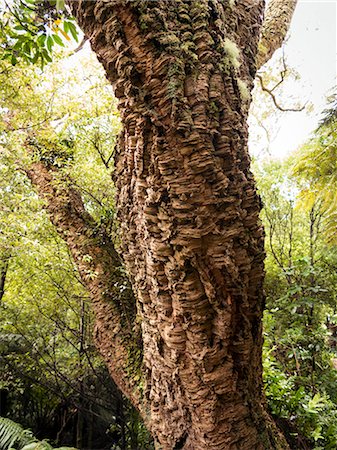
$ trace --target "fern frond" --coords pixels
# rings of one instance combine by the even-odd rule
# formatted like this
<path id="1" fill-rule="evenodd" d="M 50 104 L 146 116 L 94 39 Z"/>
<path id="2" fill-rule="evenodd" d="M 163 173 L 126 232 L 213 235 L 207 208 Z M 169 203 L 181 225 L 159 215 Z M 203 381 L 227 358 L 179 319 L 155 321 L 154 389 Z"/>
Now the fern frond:
<path id="1" fill-rule="evenodd" d="M 46 440 L 40 441 L 36 439 L 30 430 L 25 430 L 22 426 L 11 420 L 7 418 L 0 417 L 0 450 L 69 450 L 76 450 L 75 448 L 63 447 L 57 448 L 59 449 L 54 449 Z"/>
<path id="2" fill-rule="evenodd" d="M 0 450 L 8 450 L 12 448 L 16 444 L 20 446 L 19 448 L 35 441 L 33 434 L 28 430 L 26 430 L 20 425 L 7 418 L 0 417 Z"/>

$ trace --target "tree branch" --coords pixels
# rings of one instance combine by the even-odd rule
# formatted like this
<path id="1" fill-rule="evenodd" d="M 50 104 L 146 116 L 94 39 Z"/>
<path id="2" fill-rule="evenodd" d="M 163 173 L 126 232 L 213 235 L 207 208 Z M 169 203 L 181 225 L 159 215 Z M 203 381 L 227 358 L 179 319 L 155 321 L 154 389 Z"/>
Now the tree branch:
<path id="1" fill-rule="evenodd" d="M 135 362 L 139 365 L 142 361 L 136 361 L 129 357 L 135 349 L 141 350 L 141 341 L 140 334 L 135 332 L 133 323 L 136 315 L 135 302 L 130 284 L 126 275 L 120 258 L 109 236 L 102 227 L 98 227 L 95 221 L 86 210 L 79 192 L 69 185 L 69 180 L 60 179 L 59 174 L 55 168 L 47 167 L 41 162 L 35 162 L 25 171 L 38 193 L 46 202 L 46 209 L 58 232 L 67 243 L 82 279 L 90 294 L 96 322 L 95 327 L 95 343 L 106 362 L 111 375 L 117 385 L 139 410 L 143 410 L 141 394 L 139 387 L 139 378 L 136 382 L 130 375 L 135 370 L 134 366 Z"/>
<path id="2" fill-rule="evenodd" d="M 297 0 L 271 0 L 266 9 L 265 18 L 262 28 L 257 59 L 257 69 L 259 69 L 270 60 L 276 50 L 281 47 L 289 29 L 292 18 L 297 4 Z"/>
<path id="3" fill-rule="evenodd" d="M 283 112 L 300 112 L 304 110 L 305 108 L 305 104 L 301 107 L 297 108 L 286 108 L 281 106 L 278 102 L 274 93 L 273 92 L 275 88 L 269 89 L 264 85 L 264 82 L 262 76 L 257 74 L 256 77 L 259 81 L 261 86 L 261 89 L 265 92 L 269 94 L 276 108 Z"/>
<path id="4" fill-rule="evenodd" d="M 2 260 L 1 262 L 0 271 L 0 305 L 5 292 L 5 283 L 9 265 L 10 255 L 5 255 Z"/>

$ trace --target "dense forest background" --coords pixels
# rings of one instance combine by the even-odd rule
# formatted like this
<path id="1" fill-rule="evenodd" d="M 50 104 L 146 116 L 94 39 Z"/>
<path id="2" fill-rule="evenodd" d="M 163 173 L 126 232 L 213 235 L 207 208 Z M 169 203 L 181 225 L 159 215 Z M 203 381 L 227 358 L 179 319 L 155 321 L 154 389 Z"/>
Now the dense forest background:
<path id="1" fill-rule="evenodd" d="M 87 208 L 99 227 L 104 224 L 117 246 L 118 242 L 111 178 L 114 145 L 120 126 L 116 102 L 97 61 L 87 50 L 69 55 L 69 50 L 61 51 L 44 67 L 6 59 L 0 60 L 0 197 L 0 414 L 30 428 L 39 439 L 48 438 L 56 445 L 67 445 L 91 449 L 152 449 L 151 439 L 135 411 L 117 390 L 93 344 L 92 336 L 95 332 L 87 292 L 66 246 L 52 224 L 27 175 L 27 162 L 42 161 L 53 169 L 61 184 L 67 183 L 81 193 Z M 269 409 L 294 449 L 337 449 L 337 313 L 336 182 L 336 102 L 332 95 L 320 125 L 305 145 L 285 159 L 274 159 L 264 153 L 253 160 L 253 167 L 263 205 L 262 217 L 266 235 L 266 309 L 264 319 L 264 379 Z M 255 91 L 254 114 L 275 114 L 271 105 L 267 112 L 256 107 L 271 95 L 260 88 Z M 61 33 L 55 32 L 54 43 L 64 45 L 73 24 Z M 265 83 L 272 83 L 275 76 L 275 69 L 264 74 Z M 88 270 L 87 277 L 95 278 L 96 273 Z M 295 76 L 288 67 L 285 76 Z"/>

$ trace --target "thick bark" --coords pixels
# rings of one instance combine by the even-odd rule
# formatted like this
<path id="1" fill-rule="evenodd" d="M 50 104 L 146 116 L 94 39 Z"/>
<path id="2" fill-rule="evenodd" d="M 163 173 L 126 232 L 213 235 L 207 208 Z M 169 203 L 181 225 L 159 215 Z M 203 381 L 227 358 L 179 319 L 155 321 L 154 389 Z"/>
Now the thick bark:
<path id="1" fill-rule="evenodd" d="M 118 206 L 124 258 L 136 292 L 142 325 L 146 387 L 144 401 L 149 409 L 149 424 L 154 437 L 164 449 L 238 449 L 242 450 L 288 448 L 266 414 L 262 390 L 262 365 L 261 361 L 264 261 L 263 233 L 259 220 L 260 203 L 254 185 L 247 148 L 247 115 L 250 91 L 255 73 L 255 62 L 264 1 L 241 0 L 237 2 L 216 0 L 127 2 L 122 0 L 68 2 L 103 65 L 118 97 L 124 130 L 121 136 L 116 161 L 115 177 L 118 195 Z"/>
<path id="2" fill-rule="evenodd" d="M 111 375 L 117 385 L 139 410 L 144 414 L 139 387 L 139 377 L 134 381 L 136 359 L 140 371 L 139 347 L 141 343 L 133 326 L 135 315 L 135 302 L 129 282 L 124 272 L 124 268 L 111 240 L 102 227 L 98 227 L 94 220 L 85 209 L 80 194 L 64 180 L 60 180 L 55 170 L 40 162 L 32 164 L 26 172 L 32 183 L 36 188 L 41 198 L 45 199 L 45 204 L 51 220 L 58 232 L 65 240 L 77 266 L 83 282 L 90 294 L 92 301 L 92 306 L 95 316 L 95 344 L 106 362 Z"/>
<path id="3" fill-rule="evenodd" d="M 266 10 L 265 18 L 261 32 L 261 35 L 258 49 L 257 62 L 257 68 L 260 69 L 273 55 L 276 50 L 281 47 L 284 40 L 288 32 L 293 15 L 297 4 L 297 0 L 271 0 Z"/>

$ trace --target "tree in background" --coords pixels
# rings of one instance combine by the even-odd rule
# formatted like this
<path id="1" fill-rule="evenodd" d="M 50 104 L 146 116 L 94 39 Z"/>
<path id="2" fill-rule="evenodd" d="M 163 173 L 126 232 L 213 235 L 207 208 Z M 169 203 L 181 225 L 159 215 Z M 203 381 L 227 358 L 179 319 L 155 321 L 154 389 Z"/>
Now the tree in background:
<path id="1" fill-rule="evenodd" d="M 326 212 L 323 207 L 321 195 L 317 194 L 310 208 L 305 208 L 300 194 L 302 186 L 307 186 L 309 180 L 297 179 L 293 176 L 294 155 L 284 162 L 274 161 L 256 167 L 255 172 L 258 176 L 258 184 L 264 207 L 262 214 L 266 232 L 266 309 L 264 321 L 265 331 L 265 355 L 264 359 L 267 396 L 272 413 L 281 420 L 281 424 L 289 437 L 293 436 L 292 448 L 317 448 L 332 449 L 336 447 L 336 437 L 335 421 L 337 410 L 335 387 L 337 374 L 334 365 L 336 355 L 332 332 L 336 319 L 336 286 L 337 280 L 334 268 L 336 264 L 336 248 L 326 243 L 325 226 Z"/>
<path id="2" fill-rule="evenodd" d="M 336 130 L 336 93 L 330 97 L 329 105 L 319 126 L 311 138 L 300 150 L 297 155 L 295 163 L 294 172 L 296 175 L 303 178 L 301 194 L 306 204 L 309 209 L 313 205 L 318 194 L 318 192 L 322 200 L 322 207 L 325 212 L 325 226 L 327 237 L 331 242 L 335 242 L 336 237 L 335 235 L 337 219 L 336 214 L 336 177 L 337 173 L 336 166 L 336 145 L 337 141 Z"/>

